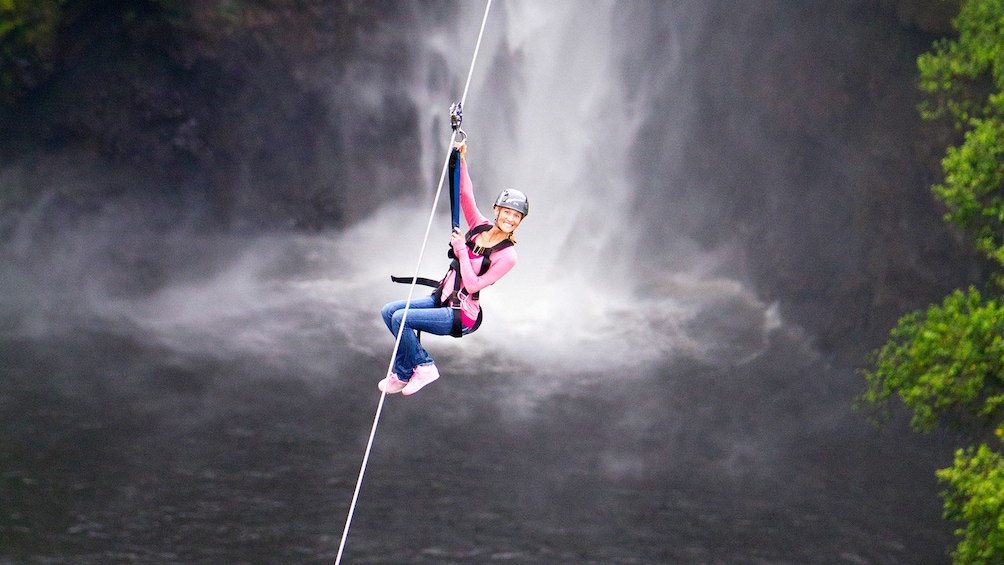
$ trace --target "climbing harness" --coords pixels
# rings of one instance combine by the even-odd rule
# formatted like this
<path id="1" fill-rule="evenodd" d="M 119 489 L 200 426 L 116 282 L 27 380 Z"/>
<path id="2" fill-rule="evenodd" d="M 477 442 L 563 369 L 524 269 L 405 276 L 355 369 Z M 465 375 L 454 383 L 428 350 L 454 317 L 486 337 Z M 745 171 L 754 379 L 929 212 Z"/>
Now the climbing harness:
<path id="1" fill-rule="evenodd" d="M 358 498 L 380 418 L 386 397 L 386 392 L 382 391 L 371 428 L 362 461 L 334 564 L 340 565 Z M 450 158 L 448 156 L 445 161 L 433 203 L 418 259 L 415 272 L 403 312 L 403 318 L 395 342 L 386 373 L 388 375 L 392 374 L 394 362 L 401 340 L 415 287 L 419 279 L 418 275 L 433 222 Z M 453 155 L 453 145 L 459 132 L 464 140 L 467 136 L 459 129 L 462 118 L 461 108 L 466 99 L 485 28 L 492 0 L 487 1 L 465 86 L 460 102 L 456 104 L 456 126 L 451 134 L 449 155 Z M 451 107 L 451 126 L 453 123 L 454 109 Z M 454 223 L 459 226 L 459 219 Z"/>
<path id="2" fill-rule="evenodd" d="M 463 301 L 468 298 L 479 300 L 479 291 L 470 294 L 462 285 L 459 260 L 451 246 L 447 254 L 451 261 L 449 269 L 442 279 L 438 281 L 422 277 L 415 278 L 391 276 L 393 282 L 410 284 L 414 283 L 435 288 L 434 295 L 434 307 L 440 307 L 447 303 L 453 310 L 453 323 L 449 335 L 459 338 L 465 336 L 461 313 Z M 485 224 L 469 230 L 465 236 L 466 247 L 476 254 L 482 256 L 482 263 L 477 275 L 482 276 L 486 274 L 491 265 L 490 257 L 492 253 L 513 245 L 512 239 L 506 239 L 491 247 L 483 247 L 476 244 L 475 240 L 479 234 L 491 229 L 491 225 Z M 451 273 L 453 273 L 453 286 L 445 301 L 440 300 L 444 295 L 444 290 Z M 483 319 L 483 312 L 479 308 L 478 316 L 474 324 L 467 333 L 472 333 L 480 327 Z"/>
<path id="3" fill-rule="evenodd" d="M 469 298 L 479 301 L 479 292 L 469 293 L 463 287 L 459 259 L 450 245 L 447 255 L 451 262 L 449 269 L 440 281 L 422 277 L 405 277 L 391 276 L 392 282 L 408 284 L 419 284 L 435 288 L 434 295 L 435 299 L 434 307 L 449 305 L 453 312 L 453 323 L 449 335 L 459 338 L 465 335 L 461 312 L 463 302 Z M 508 238 L 491 247 L 481 247 L 475 242 L 478 235 L 491 229 L 491 224 L 484 224 L 469 230 L 465 236 L 466 247 L 483 258 L 477 276 L 486 274 L 491 265 L 491 253 L 513 245 L 512 240 Z M 459 228 L 460 199 L 459 166 L 459 151 L 455 148 L 451 153 L 449 162 L 451 191 L 451 206 L 453 217 L 453 228 Z M 513 208 L 524 213 L 528 208 L 525 195 L 521 192 L 508 190 L 499 195 L 495 205 Z M 479 328 L 483 319 L 483 313 L 480 309 L 474 324 L 467 333 L 472 333 Z M 449 293 L 443 292 L 452 272 L 453 276 L 453 287 Z M 459 110 L 459 105 L 455 103 L 451 109 L 451 119 Z M 459 132 L 459 125 L 453 129 Z M 455 124 L 460 124 L 457 117 Z M 510 197 L 508 193 L 516 193 Z"/>
<path id="4" fill-rule="evenodd" d="M 453 323 L 450 334 L 454 337 L 462 337 L 464 334 L 461 314 L 462 302 L 469 297 L 475 300 L 479 300 L 479 291 L 469 294 L 462 284 L 459 260 L 451 247 L 447 255 L 452 259 L 449 271 L 438 286 L 436 293 L 436 306 L 441 306 L 440 300 L 446 281 L 449 277 L 450 272 L 454 273 L 453 279 L 454 283 L 452 291 L 449 295 L 447 301 L 452 310 L 453 316 Z M 490 256 L 492 252 L 514 245 L 510 239 L 506 239 L 492 247 L 486 248 L 478 246 L 475 242 L 477 235 L 490 229 L 491 225 L 485 224 L 470 230 L 465 237 L 467 248 L 482 256 L 482 264 L 477 276 L 483 276 L 488 270 L 491 264 Z M 483 319 L 483 312 L 479 307 L 477 319 L 468 333 L 472 333 L 479 328 Z"/>

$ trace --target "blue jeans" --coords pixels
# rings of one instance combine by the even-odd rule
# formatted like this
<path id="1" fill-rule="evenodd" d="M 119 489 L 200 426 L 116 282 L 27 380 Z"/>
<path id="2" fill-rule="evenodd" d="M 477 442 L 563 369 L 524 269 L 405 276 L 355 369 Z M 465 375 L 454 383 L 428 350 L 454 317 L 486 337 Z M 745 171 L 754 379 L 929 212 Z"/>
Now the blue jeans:
<path id="1" fill-rule="evenodd" d="M 408 310 L 404 329 L 394 363 L 394 371 L 402 382 L 409 380 L 416 366 L 434 362 L 420 342 L 416 332 L 420 331 L 436 335 L 449 335 L 453 325 L 453 309 L 447 306 L 435 307 L 435 297 L 431 294 L 426 297 L 413 299 Z M 403 317 L 406 299 L 386 304 L 381 310 L 382 317 L 389 330 L 396 337 Z M 468 333 L 465 327 L 464 333 Z"/>

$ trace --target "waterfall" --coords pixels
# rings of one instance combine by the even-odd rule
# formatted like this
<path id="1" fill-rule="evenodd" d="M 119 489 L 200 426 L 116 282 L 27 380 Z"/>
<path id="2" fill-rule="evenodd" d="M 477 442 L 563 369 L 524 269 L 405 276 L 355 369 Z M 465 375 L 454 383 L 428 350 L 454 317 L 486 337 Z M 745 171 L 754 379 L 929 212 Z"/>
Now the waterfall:
<path id="1" fill-rule="evenodd" d="M 482 294 L 486 321 L 478 333 L 465 339 L 429 338 L 430 351 L 447 351 L 468 366 L 503 356 L 533 369 L 571 378 L 615 372 L 622 376 L 667 358 L 693 358 L 708 364 L 732 364 L 753 358 L 767 346 L 770 332 L 780 325 L 775 309 L 764 304 L 722 265 L 733 256 L 729 251 L 698 249 L 683 230 L 675 232 L 671 245 L 654 248 L 643 243 L 652 231 L 664 234 L 673 227 L 641 223 L 634 207 L 638 178 L 632 154 L 646 121 L 656 117 L 672 125 L 661 171 L 681 167 L 691 95 L 687 88 L 674 88 L 673 115 L 653 117 L 652 101 L 666 84 L 685 85 L 680 59 L 686 47 L 674 26 L 665 42 L 665 54 L 646 79 L 628 89 L 625 78 L 637 56 L 638 15 L 614 1 L 590 2 L 498 2 L 490 16 L 464 114 L 464 130 L 470 135 L 469 164 L 481 211 L 490 216 L 492 199 L 504 188 L 519 188 L 529 195 L 532 211 L 517 231 L 519 263 L 510 274 Z M 197 280 L 186 279 L 187 268 L 173 270 L 163 287 L 147 297 L 103 291 L 100 276 L 93 277 L 85 294 L 59 298 L 77 301 L 75 309 L 129 333 L 138 328 L 171 347 L 237 355 L 259 350 L 296 351 L 304 345 L 297 335 L 318 311 L 326 312 L 330 329 L 358 349 L 375 354 L 393 343 L 377 316 L 382 303 L 405 296 L 408 287 L 389 283 L 389 274 L 412 274 L 450 134 L 447 110 L 461 94 L 482 13 L 480 4 L 462 3 L 455 22 L 429 22 L 415 16 L 420 27 L 408 93 L 419 113 L 422 164 L 428 183 L 405 188 L 381 186 L 399 177 L 374 173 L 376 194 L 405 194 L 342 232 L 317 235 L 271 236 L 245 241 L 212 242 L 194 233 L 177 233 L 172 249 L 179 264 L 193 245 L 222 251 Z M 447 267 L 448 199 L 444 194 L 420 275 L 438 279 Z M 331 103 L 356 95 L 355 106 L 379 108 L 379 76 L 350 68 L 358 83 L 331 91 Z M 67 232 L 81 250 L 79 262 L 91 265 L 117 235 L 98 225 L 97 234 Z M 308 366 L 324 366 L 309 355 L 289 353 Z M 665 198 L 674 199 L 673 178 L 665 178 Z M 291 255 L 301 258 L 295 269 L 279 268 Z M 42 327 L 63 315 L 62 309 L 35 326 Z M 684 9 L 668 3 L 665 10 Z"/>
<path id="2" fill-rule="evenodd" d="M 443 346 L 461 348 L 467 357 L 498 352 L 564 373 L 573 368 L 573 374 L 642 364 L 670 356 L 696 356 L 707 362 L 732 362 L 753 356 L 765 346 L 767 333 L 778 325 L 777 313 L 759 302 L 739 281 L 716 275 L 719 258 L 712 252 L 696 250 L 682 231 L 672 249 L 654 251 L 663 255 L 657 262 L 682 268 L 642 273 L 638 266 L 642 240 L 652 227 L 639 224 L 633 210 L 636 177 L 630 154 L 643 124 L 650 117 L 652 92 L 644 89 L 628 92 L 623 69 L 638 53 L 632 52 L 631 19 L 620 13 L 616 2 L 512 2 L 495 4 L 465 110 L 464 130 L 470 135 L 468 161 L 480 208 L 488 215 L 494 195 L 508 186 L 527 192 L 532 212 L 518 230 L 518 265 L 509 275 L 483 293 L 486 322 L 476 337 Z M 423 139 L 423 153 L 440 159 L 428 170 L 438 172 L 446 152 L 448 101 L 458 98 L 481 12 L 468 2 L 456 26 L 432 36 L 415 79 L 416 103 L 430 127 Z M 680 38 L 670 37 L 664 63 L 653 72 L 654 87 L 680 82 Z M 659 116 L 680 125 L 671 134 L 682 138 L 689 93 L 682 89 L 675 104 L 682 116 Z M 437 251 L 445 242 L 445 219 L 425 268 L 428 275 L 444 264 Z M 723 315 L 707 313 L 725 307 L 753 328 L 714 325 Z M 444 70 L 434 65 L 445 66 L 453 80 L 435 80 Z M 419 235 L 417 224 L 402 231 Z M 424 220 L 423 214 L 415 213 L 414 223 Z M 682 153 L 667 157 L 682 160 Z M 380 214 L 373 221 L 387 221 Z"/>

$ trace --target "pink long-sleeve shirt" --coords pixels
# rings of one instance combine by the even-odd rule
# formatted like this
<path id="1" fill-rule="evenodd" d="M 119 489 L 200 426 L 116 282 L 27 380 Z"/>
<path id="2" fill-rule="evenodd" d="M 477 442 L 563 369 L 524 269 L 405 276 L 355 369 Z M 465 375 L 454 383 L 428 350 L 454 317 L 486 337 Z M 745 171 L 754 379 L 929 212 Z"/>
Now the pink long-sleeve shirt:
<path id="1" fill-rule="evenodd" d="M 482 275 L 478 275 L 482 268 L 483 256 L 475 253 L 462 241 L 453 240 L 451 245 L 460 265 L 461 285 L 468 295 L 461 300 L 461 319 L 465 327 L 472 328 L 477 320 L 480 309 L 479 301 L 470 296 L 496 282 L 514 267 L 517 258 L 514 246 L 509 246 L 491 253 L 489 269 Z M 489 219 L 480 213 L 476 205 L 472 182 L 465 162 L 461 159 L 460 204 L 469 230 L 490 223 Z M 454 287 L 455 273 L 451 270 L 446 277 L 439 298 L 440 302 L 446 304 Z"/>

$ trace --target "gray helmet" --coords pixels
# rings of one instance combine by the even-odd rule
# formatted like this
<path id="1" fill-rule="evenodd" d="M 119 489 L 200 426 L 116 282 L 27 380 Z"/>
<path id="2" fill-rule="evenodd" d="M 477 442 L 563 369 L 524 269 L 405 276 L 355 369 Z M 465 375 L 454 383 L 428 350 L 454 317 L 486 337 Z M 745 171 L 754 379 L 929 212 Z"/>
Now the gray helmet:
<path id="1" fill-rule="evenodd" d="M 494 206 L 512 209 L 521 213 L 525 219 L 528 214 L 529 205 L 526 195 L 521 191 L 514 189 L 506 189 L 501 192 L 495 201 Z"/>

